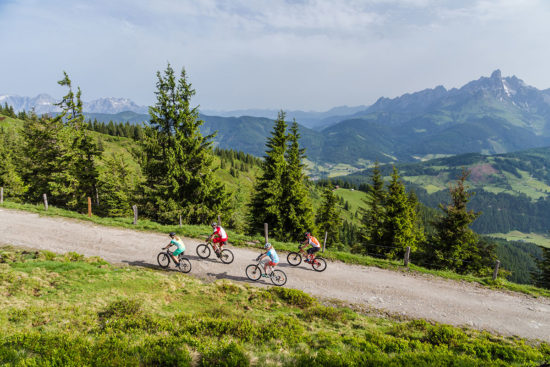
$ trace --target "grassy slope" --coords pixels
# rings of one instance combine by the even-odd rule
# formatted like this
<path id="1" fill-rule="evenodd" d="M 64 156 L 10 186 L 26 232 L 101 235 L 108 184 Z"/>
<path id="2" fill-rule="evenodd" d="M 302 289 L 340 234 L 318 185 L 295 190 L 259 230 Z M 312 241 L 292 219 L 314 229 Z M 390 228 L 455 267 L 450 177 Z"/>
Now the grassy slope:
<path id="1" fill-rule="evenodd" d="M 130 267 L 114 267 L 97 258 L 84 258 L 76 254 L 57 255 L 50 252 L 21 252 L 12 248 L 0 248 L 0 364 L 19 365 L 175 365 L 255 365 L 329 365 L 336 366 L 359 365 L 423 365 L 441 366 L 452 365 L 537 365 L 550 358 L 550 345 L 511 337 L 505 338 L 483 332 L 421 321 L 401 321 L 396 318 L 371 316 L 334 303 L 330 307 L 299 291 L 282 288 L 263 289 L 225 281 L 206 284 L 192 277 L 178 273 Z"/>
<path id="2" fill-rule="evenodd" d="M 539 246 L 550 248 L 550 240 L 549 236 L 544 234 L 530 233 L 523 233 L 519 231 L 512 231 L 508 233 L 495 233 L 489 234 L 486 236 L 500 238 L 504 239 L 508 241 L 519 241 L 530 242 L 535 244 Z"/>

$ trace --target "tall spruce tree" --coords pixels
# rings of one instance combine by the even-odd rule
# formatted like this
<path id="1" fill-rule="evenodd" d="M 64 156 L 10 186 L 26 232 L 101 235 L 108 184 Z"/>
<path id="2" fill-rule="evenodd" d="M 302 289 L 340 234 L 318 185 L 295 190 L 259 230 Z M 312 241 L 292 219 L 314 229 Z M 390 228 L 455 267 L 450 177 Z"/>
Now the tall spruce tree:
<path id="1" fill-rule="evenodd" d="M 24 153 L 23 158 L 24 162 L 23 179 L 30 185 L 25 198 L 29 201 L 36 202 L 41 200 L 43 194 L 48 194 L 49 202 L 54 205 L 65 206 L 69 203 L 76 203 L 75 194 L 78 182 L 72 171 L 74 156 L 72 149 L 72 133 L 64 124 L 61 118 L 51 118 L 47 116 L 38 117 L 33 111 L 30 118 L 26 120 L 21 131 L 23 144 L 22 149 Z"/>
<path id="2" fill-rule="evenodd" d="M 536 264 L 539 271 L 532 273 L 532 278 L 536 286 L 543 288 L 550 289 L 550 248 L 541 247 L 542 253 L 542 258 L 536 260 Z"/>
<path id="3" fill-rule="evenodd" d="M 431 240 L 432 246 L 426 251 L 434 257 L 432 261 L 441 266 L 463 273 L 472 272 L 479 273 L 485 268 L 491 265 L 495 258 L 494 247 L 478 240 L 478 235 L 471 230 L 470 225 L 482 213 L 467 209 L 467 204 L 474 193 L 468 192 L 465 182 L 470 172 L 464 169 L 455 186 L 450 187 L 451 202 L 447 205 L 440 204 L 440 208 L 444 215 L 433 223 L 435 232 Z"/>
<path id="4" fill-rule="evenodd" d="M 268 223 L 270 227 L 276 233 L 282 233 L 283 223 L 281 205 L 283 198 L 283 188 L 281 183 L 286 170 L 287 163 L 285 159 L 285 155 L 287 144 L 289 138 L 286 131 L 287 127 L 285 120 L 285 113 L 280 110 L 272 132 L 266 143 L 267 148 L 262 167 L 263 171 L 260 177 L 257 178 L 250 205 L 250 232 L 255 233 L 260 232 L 263 228 L 264 223 Z"/>
<path id="5" fill-rule="evenodd" d="M 186 223 L 196 224 L 208 222 L 219 215 L 230 217 L 229 201 L 230 197 L 226 191 L 225 186 L 214 177 L 213 172 L 212 139 L 215 135 L 202 136 L 199 129 L 203 122 L 199 118 L 198 107 L 191 108 L 191 97 L 196 93 L 187 79 L 184 68 L 178 80 L 169 63 L 163 74 L 157 72 L 156 104 L 148 109 L 151 117 L 143 146 L 145 155 L 143 170 L 146 179 L 144 190 L 145 211 L 150 217 L 165 223 L 175 223 L 180 215 Z"/>
<path id="6" fill-rule="evenodd" d="M 339 200 L 333 191 L 333 186 L 330 184 L 323 188 L 321 208 L 318 209 L 316 220 L 317 225 L 321 234 L 327 233 L 327 247 L 340 244 L 340 231 L 342 224 L 342 220 L 340 217 L 340 210 L 337 201 Z"/>
<path id="7" fill-rule="evenodd" d="M 281 211 L 282 225 L 279 229 L 278 238 L 290 241 L 302 238 L 304 233 L 309 231 L 313 231 L 314 221 L 313 211 L 307 185 L 307 178 L 304 172 L 304 164 L 302 163 L 305 158 L 305 149 L 301 149 L 299 145 L 299 140 L 300 136 L 297 122 L 293 121 L 290 130 L 288 145 L 285 156 L 286 163 L 281 182 L 283 196 L 281 204 Z"/>
<path id="8" fill-rule="evenodd" d="M 81 90 L 78 86 L 76 96 L 72 89 L 72 83 L 67 73 L 64 71 L 64 78 L 57 83 L 68 88 L 68 92 L 57 105 L 63 110 L 59 118 L 63 119 L 72 137 L 72 142 L 71 146 L 73 155 L 72 172 L 77 181 L 74 203 L 68 203 L 69 206 L 75 208 L 86 208 L 87 197 L 94 198 L 98 197 L 97 187 L 99 174 L 96 161 L 100 158 L 101 152 L 96 143 L 90 135 L 88 131 L 82 109 Z"/>
<path id="9" fill-rule="evenodd" d="M 21 155 L 19 142 L 14 134 L 11 130 L 0 128 L 0 187 L 4 187 L 4 195 L 12 200 L 19 200 L 25 193 L 28 188 L 22 179 L 20 167 L 17 157 Z"/>
<path id="10" fill-rule="evenodd" d="M 360 238 L 362 245 L 358 248 L 354 248 L 354 250 L 365 254 L 369 253 L 375 255 L 385 253 L 384 248 L 380 247 L 384 242 L 384 228 L 386 220 L 386 216 L 385 203 L 387 194 L 384 189 L 384 182 L 381 173 L 379 163 L 375 162 L 371 178 L 371 183 L 367 185 L 367 196 L 364 200 L 367 209 L 360 209 L 362 228 Z"/>
<path id="11" fill-rule="evenodd" d="M 383 233 L 381 245 L 386 246 L 382 248 L 388 258 L 401 257 L 407 247 L 411 247 L 411 251 L 416 251 L 418 246 L 424 239 L 424 234 L 418 223 L 416 196 L 407 195 L 404 185 L 400 178 L 397 168 L 394 165 L 384 205 L 385 209 L 385 220 L 383 226 Z"/>

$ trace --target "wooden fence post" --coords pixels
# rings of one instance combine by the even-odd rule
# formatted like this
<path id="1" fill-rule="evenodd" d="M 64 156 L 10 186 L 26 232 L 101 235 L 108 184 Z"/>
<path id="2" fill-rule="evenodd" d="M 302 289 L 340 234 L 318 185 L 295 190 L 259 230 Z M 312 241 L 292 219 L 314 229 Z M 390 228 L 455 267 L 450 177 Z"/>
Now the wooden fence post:
<path id="1" fill-rule="evenodd" d="M 138 210 L 137 205 L 133 205 L 132 207 L 134 214 L 134 219 L 133 224 L 135 225 L 137 224 L 138 216 Z"/>
<path id="2" fill-rule="evenodd" d="M 493 280 L 496 280 L 497 279 L 500 263 L 500 261 L 498 260 L 496 260 L 493 274 Z"/>
<path id="3" fill-rule="evenodd" d="M 407 267 L 408 267 L 409 263 L 410 251 L 410 246 L 407 246 L 404 258 L 404 266 Z"/>
<path id="4" fill-rule="evenodd" d="M 87 197 L 88 201 L 88 217 L 92 218 L 91 217 L 92 215 L 92 206 L 91 197 Z"/>
<path id="5" fill-rule="evenodd" d="M 268 224 L 266 223 L 264 223 L 264 231 L 265 239 L 265 243 L 268 243 Z"/>
<path id="6" fill-rule="evenodd" d="M 179 226 L 182 227 L 182 217 L 180 213 L 179 218 Z"/>
<path id="7" fill-rule="evenodd" d="M 0 204 L 3 204 L 4 190 L 4 188 L 2 187 L 0 187 Z"/>
<path id="8" fill-rule="evenodd" d="M 328 231 L 326 231 L 325 234 L 323 245 L 322 251 L 324 254 L 326 245 L 328 235 Z"/>
<path id="9" fill-rule="evenodd" d="M 47 194 L 44 193 L 43 196 L 45 210 L 48 210 L 48 207 Z"/>

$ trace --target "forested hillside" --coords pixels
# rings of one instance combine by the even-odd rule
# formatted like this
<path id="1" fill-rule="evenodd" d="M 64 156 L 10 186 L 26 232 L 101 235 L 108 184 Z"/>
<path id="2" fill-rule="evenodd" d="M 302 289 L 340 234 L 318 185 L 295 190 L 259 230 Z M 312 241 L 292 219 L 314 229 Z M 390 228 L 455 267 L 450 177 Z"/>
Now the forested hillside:
<path id="1" fill-rule="evenodd" d="M 431 160 L 427 162 L 396 165 L 408 187 L 414 189 L 421 202 L 430 207 L 436 207 L 447 200 L 447 187 L 460 173 L 463 167 L 472 171 L 467 183 L 476 194 L 472 199 L 471 205 L 474 210 L 484 212 L 473 224 L 473 228 L 480 233 L 505 233 L 516 230 L 528 233 L 531 232 L 546 233 L 550 227 L 550 219 L 547 214 L 550 209 L 550 176 L 547 169 L 550 165 L 550 148 L 538 148 L 525 151 L 494 155 L 468 154 Z M 356 185 L 360 185 L 368 181 L 371 169 L 341 178 Z M 391 171 L 391 166 L 382 166 L 383 176 L 388 176 Z"/>

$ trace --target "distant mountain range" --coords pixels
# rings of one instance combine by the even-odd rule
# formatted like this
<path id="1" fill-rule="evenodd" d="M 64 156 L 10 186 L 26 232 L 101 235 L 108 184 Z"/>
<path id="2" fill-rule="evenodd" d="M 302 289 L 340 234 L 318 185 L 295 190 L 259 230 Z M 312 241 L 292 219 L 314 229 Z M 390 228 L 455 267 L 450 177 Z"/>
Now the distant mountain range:
<path id="1" fill-rule="evenodd" d="M 496 154 L 546 146 L 550 146 L 550 89 L 542 90 L 529 86 L 515 76 L 503 77 L 499 69 L 487 77 L 482 77 L 461 87 L 448 90 L 441 86 L 394 98 L 381 98 L 370 107 L 339 107 L 323 112 L 293 111 L 287 114 L 287 122 L 295 118 L 301 125 L 302 145 L 306 148 L 309 159 L 315 162 L 328 164 L 343 163 L 363 167 L 377 160 L 383 163 L 399 161 L 411 162 L 435 157 L 469 153 Z M 257 155 L 264 155 L 265 141 L 273 126 L 273 118 L 277 111 L 269 110 L 241 110 L 218 113 L 223 115 L 244 113 L 269 115 L 267 117 L 237 116 L 215 116 L 200 114 L 204 121 L 203 132 L 219 131 L 215 142 L 221 147 L 240 150 Z M 105 121 L 124 121 L 137 122 L 150 120 L 144 109 L 128 100 L 106 98 L 85 104 L 84 110 L 89 118 Z M 0 104 L 4 104 L 8 97 L 15 109 L 22 108 L 28 110 L 33 102 L 37 108 L 46 108 L 48 100 L 44 94 L 32 100 L 17 100 L 13 97 L 0 96 Z"/>
<path id="2" fill-rule="evenodd" d="M 354 107 L 342 106 L 336 107 L 324 112 L 294 110 L 290 111 L 285 111 L 286 115 L 289 120 L 295 119 L 308 128 L 312 128 L 319 129 L 342 120 L 346 117 L 365 110 L 368 107 L 363 105 Z M 141 106 L 126 98 L 111 98 L 102 98 L 88 102 L 83 102 L 83 111 L 88 114 L 117 115 L 126 112 L 133 112 L 137 114 L 148 114 L 148 106 Z M 15 112 L 19 112 L 23 110 L 30 111 L 34 108 L 37 114 L 54 113 L 60 112 L 60 109 L 54 104 L 60 101 L 47 94 L 41 94 L 35 97 L 24 97 L 5 94 L 7 95 L 0 95 L 0 104 L 3 105 L 6 103 L 14 108 Z M 203 114 L 212 116 L 231 117 L 249 116 L 272 119 L 276 119 L 280 110 L 268 109 L 247 109 L 243 110 L 224 111 L 220 110 L 200 110 Z M 143 116 L 138 117 L 131 114 L 124 114 L 111 118 L 108 116 L 100 116 L 96 118 L 99 120 L 128 121 L 132 122 L 145 121 Z M 130 119 L 118 120 L 123 116 L 130 117 Z M 137 121 L 130 121 L 133 119 Z"/>
<path id="3" fill-rule="evenodd" d="M 37 114 L 53 113 L 60 112 L 60 109 L 54 105 L 60 101 L 47 94 L 40 94 L 35 97 L 24 97 L 13 95 L 0 95 L 0 105 L 8 104 L 13 107 L 16 112 L 24 110 L 29 112 L 34 108 Z M 85 112 L 109 114 L 116 114 L 121 112 L 130 111 L 137 113 L 144 114 L 148 113 L 148 108 L 144 106 L 139 106 L 132 101 L 126 98 L 102 98 L 89 102 L 83 102 L 83 109 Z"/>
<path id="4" fill-rule="evenodd" d="M 359 112 L 366 110 L 368 106 L 362 105 L 353 107 L 345 106 L 338 106 L 324 112 L 293 110 L 289 111 L 285 110 L 286 117 L 290 122 L 294 119 L 302 125 L 309 128 L 319 130 L 342 120 Z M 216 110 L 201 110 L 205 115 L 225 117 L 235 117 L 246 116 L 267 118 L 272 120 L 276 119 L 280 110 L 270 109 L 243 109 L 241 110 L 224 111 Z"/>

